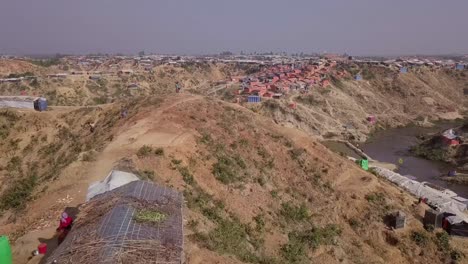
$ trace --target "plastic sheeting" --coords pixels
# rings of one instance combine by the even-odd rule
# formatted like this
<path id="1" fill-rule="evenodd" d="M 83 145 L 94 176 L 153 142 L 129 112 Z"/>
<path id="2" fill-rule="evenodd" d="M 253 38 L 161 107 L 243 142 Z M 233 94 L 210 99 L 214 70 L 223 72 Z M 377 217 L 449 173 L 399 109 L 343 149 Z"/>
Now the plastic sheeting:
<path id="1" fill-rule="evenodd" d="M 25 98 L 5 97 L 0 97 L 0 108 L 13 108 L 30 109 L 34 109 L 34 99 Z"/>
<path id="2" fill-rule="evenodd" d="M 31 109 L 35 109 L 39 111 L 45 111 L 47 108 L 47 101 L 46 99 L 41 97 L 21 96 L 0 96 L 0 108 L 12 108 Z"/>
<path id="3" fill-rule="evenodd" d="M 85 200 L 88 201 L 97 195 L 107 192 L 134 181 L 138 181 L 140 179 L 136 175 L 127 172 L 112 170 L 109 174 L 103 181 L 92 183 L 88 189 L 87 195 Z"/>
<path id="4" fill-rule="evenodd" d="M 447 138 L 450 139 L 454 139 L 458 136 L 454 133 L 454 130 L 453 129 L 449 129 L 445 131 L 444 131 L 442 135 Z"/>
<path id="5" fill-rule="evenodd" d="M 449 190 L 437 190 L 427 185 L 426 183 L 413 180 L 387 169 L 373 166 L 371 166 L 376 173 L 403 188 L 415 196 L 423 198 L 427 198 L 428 202 L 427 203 L 438 210 L 446 213 L 455 214 L 447 218 L 452 224 L 457 223 L 464 222 L 468 223 L 468 217 L 464 212 L 467 208 L 466 198 L 458 197 L 455 193 Z"/>

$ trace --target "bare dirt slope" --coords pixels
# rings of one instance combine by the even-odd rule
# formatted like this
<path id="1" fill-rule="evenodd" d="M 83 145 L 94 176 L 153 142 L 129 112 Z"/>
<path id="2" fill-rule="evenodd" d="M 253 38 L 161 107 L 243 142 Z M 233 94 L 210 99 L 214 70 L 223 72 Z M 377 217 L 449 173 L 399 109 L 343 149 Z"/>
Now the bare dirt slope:
<path id="1" fill-rule="evenodd" d="M 412 123 L 427 125 L 439 119 L 454 119 L 462 117 L 466 110 L 466 97 L 463 93 L 463 89 L 468 87 L 468 77 L 465 71 L 458 71 L 451 69 L 437 69 L 422 67 L 413 69 L 407 74 L 400 74 L 394 69 L 380 66 L 348 63 L 339 65 L 326 78 L 332 80 L 332 85 L 327 87 L 314 87 L 309 93 L 303 94 L 293 90 L 281 100 L 264 100 L 262 107 L 254 106 L 253 109 L 275 120 L 275 122 L 284 126 L 297 128 L 320 138 L 336 138 L 363 141 L 375 129 L 405 125 Z M 173 65 L 161 65 L 153 67 L 151 71 L 144 70 L 137 64 L 115 64 L 119 68 L 113 68 L 105 63 L 88 70 L 81 70 L 82 75 L 71 75 L 76 65 L 68 65 L 63 59 L 59 64 L 46 67 L 38 66 L 26 61 L 12 60 L 2 60 L 0 66 L 0 75 L 6 76 L 10 73 L 23 74 L 29 71 L 40 78 L 36 80 L 25 80 L 20 83 L 0 83 L 0 95 L 16 95 L 20 94 L 45 96 L 51 105 L 93 105 L 106 103 L 121 99 L 142 96 L 173 94 L 176 80 L 180 82 L 186 91 L 196 94 L 209 94 L 222 97 L 233 102 L 236 96 L 236 85 L 232 90 L 224 91 L 225 85 L 217 85 L 217 82 L 229 80 L 231 76 L 245 75 L 248 70 L 236 65 L 220 63 L 186 63 L 179 66 Z M 66 78 L 46 78 L 47 74 L 64 72 L 71 74 Z M 117 74 L 117 69 L 132 69 L 134 74 Z M 365 79 L 361 81 L 353 80 L 352 75 L 359 72 Z M 370 116 L 376 116 L 377 123 L 373 124 L 365 120 Z M 298 105 L 294 110 L 288 107 L 293 101 Z M 337 71 L 346 73 L 343 78 L 336 75 Z M 90 80 L 91 76 L 100 78 Z"/>
<path id="2" fill-rule="evenodd" d="M 123 162 L 139 173 L 142 178 L 183 191 L 187 206 L 184 213 L 186 241 L 185 251 L 187 263 L 322 263 L 429 263 L 449 261 L 452 247 L 465 252 L 464 241 L 451 241 L 451 248 L 440 246 L 435 234 L 422 229 L 414 199 L 383 180 L 361 170 L 351 162 L 331 152 L 304 132 L 279 126 L 270 120 L 237 105 L 191 95 L 180 95 L 156 99 L 148 99 L 131 104 L 128 119 L 118 119 L 118 105 L 111 105 L 85 113 L 79 112 L 84 110 L 69 110 L 62 118 L 75 120 L 74 125 L 93 117 L 100 125 L 93 136 L 88 131 L 71 129 L 71 133 L 79 133 L 80 146 L 102 141 L 102 145 L 92 145 L 97 154 L 92 158 L 77 158 L 61 170 L 53 180 L 43 179 L 40 184 L 49 186 L 44 190 L 35 184 L 25 209 L 15 217 L 15 212 L 4 214 L 1 232 L 12 234 L 16 241 L 14 249 L 17 263 L 26 263 L 29 253 L 37 244 L 39 239 L 51 239 L 60 211 L 65 207 L 74 207 L 83 202 L 87 185 L 91 182 L 104 178 L 111 168 Z M 408 214 L 408 227 L 401 231 L 391 231 L 383 224 L 383 216 L 396 210 L 402 210 Z M 59 123 L 62 116 L 51 111 Z M 86 136 L 100 141 L 87 141 Z M 56 156 L 64 156 L 59 149 Z M 32 259 L 29 263 L 35 263 L 39 259 Z M 24 148 L 19 146 L 17 152 Z"/>
<path id="3" fill-rule="evenodd" d="M 102 65 L 92 70 L 82 71 L 78 74 L 74 74 L 76 65 L 66 65 L 64 61 L 57 65 L 46 67 L 37 66 L 27 61 L 13 60 L 0 60 L 0 78 L 6 77 L 10 74 L 29 75 L 36 76 L 38 79 L 24 80 L 18 83 L 0 83 L 0 95 L 33 95 L 46 97 L 51 105 L 73 106 L 94 105 L 101 104 L 118 99 L 140 96 L 168 94 L 175 93 L 175 82 L 180 82 L 185 90 L 191 90 L 195 92 L 210 88 L 216 81 L 226 80 L 231 75 L 238 71 L 229 65 L 217 65 L 209 63 L 199 63 L 185 64 L 181 66 L 165 65 L 156 66 L 149 71 L 140 68 L 136 65 L 119 65 L 123 68 L 110 68 L 106 65 Z M 48 74 L 65 73 L 69 75 L 65 78 L 49 78 Z M 133 74 L 118 74 L 118 69 L 131 69 Z"/>
<path id="4" fill-rule="evenodd" d="M 1 60 L 0 61 L 0 76 L 7 76 L 11 74 L 25 73 L 27 72 L 35 74 L 42 73 L 44 72 L 42 68 L 29 62 L 20 60 L 12 59 L 3 59 Z"/>
<path id="5" fill-rule="evenodd" d="M 375 129 L 387 127 L 395 127 L 415 123 L 423 125 L 430 125 L 430 122 L 442 119 L 451 119 L 462 118 L 466 110 L 466 97 L 463 93 L 463 89 L 468 83 L 468 78 L 465 73 L 446 69 L 432 70 L 422 68 L 407 74 L 399 74 L 382 67 L 373 66 L 367 69 L 369 77 L 361 82 L 348 79 L 335 81 L 328 88 L 317 88 L 309 94 L 295 96 L 285 101 L 265 101 L 259 111 L 272 118 L 278 123 L 286 126 L 299 128 L 311 134 L 325 138 L 341 138 L 362 141 Z M 365 120 L 371 115 L 375 116 L 377 121 L 375 125 Z M 288 108 L 291 102 L 297 102 L 297 109 Z"/>

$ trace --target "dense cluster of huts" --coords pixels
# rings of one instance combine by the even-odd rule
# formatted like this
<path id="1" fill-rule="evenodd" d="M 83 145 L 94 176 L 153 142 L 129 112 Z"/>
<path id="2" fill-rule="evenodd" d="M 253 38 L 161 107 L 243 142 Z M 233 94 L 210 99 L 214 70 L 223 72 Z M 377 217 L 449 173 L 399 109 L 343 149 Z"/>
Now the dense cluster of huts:
<path id="1" fill-rule="evenodd" d="M 338 64 L 351 62 L 355 64 L 362 65 L 366 64 L 371 65 L 376 65 L 389 68 L 396 71 L 401 74 L 405 74 L 419 67 L 428 67 L 432 69 L 443 68 L 449 68 L 459 70 L 464 70 L 467 66 L 462 63 L 457 63 L 451 60 L 444 61 L 440 60 L 419 59 L 415 58 L 403 59 L 395 59 L 383 61 L 365 60 L 357 60 L 350 57 L 331 56 L 331 58 L 326 57 L 310 61 L 297 63 L 273 65 L 266 67 L 266 69 L 256 74 L 248 76 L 239 76 L 233 77 L 231 81 L 239 81 L 241 84 L 240 94 L 248 96 L 247 102 L 257 102 L 261 101 L 261 97 L 270 98 L 278 98 L 293 91 L 300 92 L 307 92 L 313 87 L 326 87 L 330 85 L 332 79 L 339 80 L 345 77 L 352 77 L 356 81 L 362 81 L 364 78 L 360 73 L 350 76 L 348 72 L 336 69 Z"/>
<path id="2" fill-rule="evenodd" d="M 253 95 L 263 97 L 274 98 L 279 97 L 292 91 L 308 92 L 313 86 L 326 87 L 330 85 L 330 81 L 328 75 L 332 73 L 333 69 L 336 65 L 336 61 L 330 63 L 317 63 L 306 65 L 301 64 L 281 65 L 277 65 L 269 67 L 260 73 L 252 76 L 242 77 L 234 77 L 231 81 L 239 81 L 241 84 L 241 89 L 238 93 L 242 94 Z M 338 78 L 346 74 L 343 72 L 337 72 L 336 74 Z"/>

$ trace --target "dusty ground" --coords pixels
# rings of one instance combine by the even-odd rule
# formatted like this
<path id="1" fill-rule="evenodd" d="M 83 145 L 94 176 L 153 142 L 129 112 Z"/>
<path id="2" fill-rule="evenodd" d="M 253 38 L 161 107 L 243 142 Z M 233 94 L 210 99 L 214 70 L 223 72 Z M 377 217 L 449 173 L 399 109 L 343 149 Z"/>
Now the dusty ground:
<path id="1" fill-rule="evenodd" d="M 353 81 L 349 73 L 347 78 L 335 81 L 327 88 L 315 87 L 307 94 L 292 93 L 278 101 L 267 100 L 259 106 L 247 106 L 271 118 L 283 126 L 297 128 L 322 139 L 341 139 L 363 141 L 375 130 L 406 125 L 412 123 L 427 126 L 438 119 L 454 119 L 464 117 L 467 105 L 463 90 L 468 84 L 468 75 L 463 71 L 423 68 L 413 69 L 407 74 L 398 74 L 396 70 L 375 66 L 355 65 L 351 64 L 339 66 L 342 71 L 351 72 L 365 71 L 370 73 L 361 81 Z M 230 76 L 243 75 L 243 70 L 227 64 L 190 64 L 183 66 L 162 65 L 154 67 L 151 73 L 132 65 L 118 64 L 119 68 L 128 68 L 136 71 L 131 75 L 104 74 L 99 81 L 88 79 L 95 72 L 105 72 L 111 70 L 110 65 L 104 64 L 85 70 L 83 75 L 69 76 L 65 79 L 56 79 L 44 78 L 48 73 L 69 72 L 78 66 L 66 64 L 40 67 L 26 61 L 4 60 L 0 63 L 0 76 L 12 73 L 24 73 L 29 71 L 40 77 L 37 81 L 27 81 L 17 84 L 0 84 L 1 95 L 16 95 L 20 93 L 31 95 L 44 95 L 53 105 L 94 105 L 137 96 L 162 95 L 174 93 L 175 82 L 179 81 L 185 90 L 197 94 L 208 94 L 233 102 L 235 88 L 226 92 L 223 85 L 215 85 L 217 81 L 227 80 Z M 377 124 L 369 123 L 366 119 L 372 115 L 376 117 Z M 291 102 L 297 102 L 297 109 L 292 109 L 288 107 Z M 138 84 L 138 88 L 134 89 L 127 88 L 132 84 Z M 68 71 L 62 70 L 66 66 Z"/>
<path id="2" fill-rule="evenodd" d="M 39 242 L 47 241 L 53 249 L 55 241 L 53 237 L 60 213 L 66 208 L 75 209 L 83 203 L 89 183 L 102 179 L 123 159 L 130 160 L 143 178 L 184 191 L 187 206 L 184 210 L 186 238 L 185 255 L 188 263 L 308 263 L 312 261 L 319 263 L 449 263 L 454 249 L 468 254 L 466 240 L 452 239 L 450 248 L 441 249 L 436 243 L 436 235 L 423 230 L 420 219 L 421 208 L 414 206 L 415 199 L 388 183 L 358 168 L 354 163 L 333 153 L 319 143 L 318 139 L 328 138 L 363 139 L 376 128 L 365 120 L 370 113 L 377 116 L 377 127 L 396 126 L 416 122 L 429 123 L 439 118 L 456 118 L 465 111 L 464 97 L 460 95 L 465 77 L 443 72 L 423 72 L 401 76 L 386 76 L 387 72 L 377 72 L 376 79 L 361 82 L 345 81 L 325 89 L 313 91 L 311 95 L 266 102 L 261 105 L 245 107 L 200 96 L 186 94 L 158 96 L 154 94 L 171 93 L 175 75 L 194 91 L 211 91 L 209 81 L 226 78 L 226 72 L 214 67 L 202 72 L 191 69 L 175 69 L 171 67 L 158 69 L 150 76 L 135 76 L 123 80 L 110 78 L 100 83 L 88 80 L 83 76 L 60 81 L 47 80 L 40 84 L 38 91 L 50 94 L 55 102 L 78 105 L 99 102 L 93 98 L 127 97 L 115 103 L 91 108 L 71 107 L 52 107 L 51 111 L 40 113 L 28 111 L 0 111 L 0 150 L 8 154 L 0 157 L 2 188 L 2 208 L 4 213 L 0 218 L 0 233 L 7 233 L 14 241 L 15 263 L 39 263 L 40 257 L 28 259 Z M 408 214 L 408 226 L 404 230 L 392 231 L 383 222 L 385 215 L 400 209 Z M 137 81 L 143 84 L 140 94 L 147 98 L 134 99 L 122 89 L 123 85 Z M 154 150 L 161 148 L 163 154 L 136 155 L 142 146 L 149 146 Z M 26 87 L 9 85 L 2 91 L 8 94 L 24 89 L 35 90 L 29 83 Z M 123 104 L 129 109 L 129 118 L 119 119 L 120 108 Z M 86 126 L 86 122 L 97 122 L 97 130 L 92 134 Z M 290 100 L 298 101 L 297 109 L 287 108 Z"/>
<path id="3" fill-rule="evenodd" d="M 74 161 L 53 181 L 47 181 L 48 188 L 31 201 L 15 223 L 2 226 L 2 232 L 10 233 L 23 230 L 14 245 L 16 263 L 26 263 L 31 251 L 42 241 L 52 238 L 59 214 L 66 207 L 75 207 L 83 202 L 88 184 L 105 177 L 109 170 L 123 158 L 131 159 L 139 171 L 153 171 L 155 182 L 173 187 L 184 192 L 187 204 L 185 211 L 186 247 L 185 251 L 187 263 L 235 263 L 265 261 L 283 263 L 288 262 L 282 250 L 288 242 L 288 233 L 301 232 L 314 226 L 324 228 L 328 225 L 336 225 L 340 231 L 332 240 L 322 240 L 317 248 L 291 243 L 305 251 L 297 251 L 297 255 L 323 263 L 382 263 L 424 263 L 447 259 L 446 254 L 438 250 L 430 238 L 424 252 L 410 237 L 413 230 L 423 230 L 414 205 L 415 199 L 402 192 L 392 185 L 361 170 L 351 162 L 332 153 L 305 133 L 294 129 L 282 127 L 237 105 L 229 104 L 196 96 L 179 95 L 155 102 L 150 106 L 136 108 L 127 120 L 119 120 L 105 132 L 114 136 L 98 153 L 94 161 Z M 409 216 L 407 229 L 401 231 L 391 231 L 381 222 L 384 214 L 398 209 L 405 211 Z M 291 216 L 282 214 L 284 203 L 296 206 L 304 205 L 307 213 L 305 218 L 290 219 L 298 216 L 293 212 Z M 136 154 L 143 145 L 164 149 L 164 155 L 160 156 L 153 154 L 140 158 Z M 227 222 L 240 233 L 216 236 Z M 223 175 L 227 178 L 220 178 L 213 171 L 214 165 L 224 160 Z M 454 240 L 452 244 L 464 252 L 464 240 Z M 102 110 L 104 114 L 95 116 L 104 120 L 106 111 L 110 111 L 115 107 L 111 105 Z M 211 197 L 207 204 L 199 203 L 202 194 Z M 374 201 L 367 197 L 376 194 L 385 198 Z M 246 167 L 225 161 L 242 160 Z M 40 258 L 33 258 L 28 263 L 37 263 Z M 223 247 L 224 243 L 238 251 Z M 51 115 L 62 116 L 52 110 Z M 229 175 L 230 168 L 234 171 L 234 175 Z M 237 175 L 240 179 L 228 178 Z M 54 111 L 74 111 L 59 109 Z"/>
<path id="4" fill-rule="evenodd" d="M 361 81 L 347 80 L 342 80 L 327 88 L 317 88 L 309 94 L 295 96 L 283 101 L 266 101 L 260 106 L 251 106 L 261 113 L 272 118 L 279 124 L 300 129 L 312 135 L 325 139 L 344 139 L 356 141 L 364 141 L 374 130 L 407 125 L 412 123 L 426 125 L 438 120 L 452 120 L 458 118 L 462 118 L 467 108 L 467 98 L 463 93 L 463 89 L 468 83 L 468 75 L 456 71 L 421 69 L 417 72 L 400 75 L 388 69 L 377 67 L 369 69 L 376 75 L 371 79 Z M 375 116 L 377 122 L 373 124 L 365 120 L 371 115 Z M 289 104 L 294 101 L 298 104 L 296 109 L 289 108 Z"/>
<path id="5" fill-rule="evenodd" d="M 116 70 L 105 64 L 86 70 L 81 69 L 75 65 L 68 65 L 63 62 L 59 65 L 55 65 L 48 67 L 41 67 L 26 61 L 14 60 L 0 60 L 0 78 L 6 77 L 10 74 L 26 74 L 36 76 L 38 80 L 26 80 L 19 83 L 0 83 L 1 95 L 16 95 L 23 94 L 28 95 L 43 96 L 47 98 L 50 104 L 68 106 L 72 105 L 76 106 L 101 104 L 115 100 L 137 96 L 158 95 L 175 93 L 175 85 L 176 81 L 180 82 L 184 90 L 190 90 L 196 93 L 201 93 L 206 90 L 210 90 L 215 86 L 215 82 L 228 79 L 231 73 L 235 75 L 239 71 L 229 65 L 202 63 L 178 67 L 167 65 L 161 65 L 153 67 L 152 71 L 146 71 L 134 65 L 119 65 L 120 69 L 133 69 L 134 73 L 130 75 L 118 74 Z M 47 74 L 68 73 L 67 78 L 48 78 Z M 90 76 L 97 76 L 94 72 L 105 72 L 106 74 L 99 75 L 100 79 L 91 81 Z M 77 75 L 71 74 L 76 70 L 83 74 Z M 135 88 L 128 88 L 134 84 L 139 86 Z M 111 74 L 106 72 L 110 71 L 114 72 Z"/>

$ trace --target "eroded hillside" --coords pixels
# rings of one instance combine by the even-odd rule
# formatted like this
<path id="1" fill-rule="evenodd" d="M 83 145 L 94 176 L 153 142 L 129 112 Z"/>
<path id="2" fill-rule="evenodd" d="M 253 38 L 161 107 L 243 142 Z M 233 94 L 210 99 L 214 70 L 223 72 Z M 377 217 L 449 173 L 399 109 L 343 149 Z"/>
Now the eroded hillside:
<path id="1" fill-rule="evenodd" d="M 285 128 L 264 117 L 238 105 L 199 96 L 180 95 L 161 98 L 149 98 L 128 103 L 129 117 L 119 120 L 119 104 L 104 106 L 102 110 L 85 108 L 72 110 L 56 109 L 36 118 L 37 113 L 24 112 L 16 125 L 27 125 L 29 118 L 44 120 L 45 124 L 37 133 L 49 132 L 54 141 L 60 139 L 63 145 L 57 150 L 47 152 L 49 160 L 76 155 L 75 159 L 51 178 L 41 176 L 34 184 L 33 196 L 28 196 L 20 217 L 10 210 L 4 212 L 2 232 L 16 234 L 15 255 L 24 261 L 39 237 L 52 237 L 59 211 L 65 207 L 75 207 L 84 201 L 87 186 L 90 182 L 101 179 L 116 165 L 139 173 L 140 177 L 184 192 L 186 207 L 184 211 L 186 241 L 184 251 L 188 263 L 411 263 L 448 262 L 453 252 L 464 252 L 463 241 L 456 239 L 443 247 L 436 234 L 423 230 L 418 212 L 421 208 L 413 206 L 415 199 L 388 183 L 360 169 L 352 162 L 331 152 L 306 133 L 293 128 Z M 408 227 L 400 231 L 391 231 L 384 224 L 384 215 L 402 209 L 408 216 Z M 30 138 L 17 146 L 15 153 L 25 153 L 25 163 L 43 148 L 50 149 L 51 137 L 32 151 L 26 150 Z M 78 127 L 91 118 L 99 125 L 94 133 Z M 69 133 L 59 133 L 59 124 L 68 128 Z M 5 142 L 18 137 L 19 133 L 7 135 Z M 83 158 L 91 149 L 96 151 L 92 158 Z M 2 157 L 2 164 L 8 164 L 12 158 Z M 50 166 L 42 165 L 44 172 Z"/>
<path id="2" fill-rule="evenodd" d="M 287 127 L 294 127 L 324 139 L 336 138 L 363 141 L 376 129 L 401 126 L 413 123 L 421 125 L 428 125 L 440 119 L 452 119 L 461 118 L 466 110 L 466 96 L 463 89 L 468 88 L 468 77 L 464 71 L 445 68 L 437 68 L 421 66 L 413 68 L 406 74 L 399 73 L 398 69 L 380 65 L 371 65 L 349 62 L 330 66 L 329 72 L 321 75 L 332 84 L 326 87 L 313 86 L 307 91 L 292 90 L 279 99 L 264 98 L 261 106 L 250 104 L 250 108 L 271 118 L 277 123 Z M 26 61 L 11 60 L 2 62 L 0 69 L 4 76 L 27 76 L 32 75 L 39 78 L 26 80 L 16 83 L 1 83 L 0 90 L 2 95 L 41 95 L 46 97 L 51 105 L 93 105 L 142 96 L 171 94 L 175 92 L 175 83 L 179 81 L 187 92 L 198 94 L 207 94 L 233 102 L 248 95 L 239 93 L 240 83 L 231 82 L 231 77 L 246 76 L 260 69 L 254 67 L 223 63 L 187 63 L 180 65 L 160 65 L 145 70 L 135 63 L 105 64 L 83 69 L 64 60 L 50 66 L 38 66 Z M 48 74 L 67 73 L 67 78 L 48 77 Z M 119 72 L 114 68 L 129 69 L 130 73 Z M 364 78 L 358 81 L 353 78 L 358 73 Z M 375 116 L 375 123 L 366 119 Z M 230 85 L 218 85 L 226 82 Z"/>
<path id="3" fill-rule="evenodd" d="M 153 95 L 161 95 L 175 92 L 175 82 L 180 82 L 183 88 L 198 93 L 208 89 L 219 81 L 223 81 L 240 71 L 231 65 L 207 63 L 208 62 L 185 64 L 181 66 L 159 65 L 147 70 L 141 69 L 136 65 L 119 65 L 124 69 L 128 69 L 128 73 L 120 72 L 105 65 L 86 70 L 59 60 L 56 65 L 48 66 L 37 66 L 28 61 L 12 60 L 0 61 L 0 77 L 35 77 L 18 82 L 10 82 L 0 83 L 0 94 L 4 96 L 25 95 L 43 96 L 47 98 L 50 104 L 64 106 L 77 106 L 102 104 L 125 98 Z"/>
<path id="4" fill-rule="evenodd" d="M 335 79 L 330 86 L 324 88 L 318 87 L 306 94 L 295 95 L 287 100 L 279 101 L 269 100 L 264 102 L 260 108 L 253 108 L 274 119 L 277 123 L 290 127 L 295 127 L 322 138 L 336 138 L 363 141 L 376 129 L 401 126 L 413 123 L 421 125 L 430 125 L 431 122 L 443 119 L 451 119 L 462 118 L 466 110 L 466 97 L 463 92 L 464 88 L 468 87 L 468 76 L 462 71 L 443 69 L 418 68 L 406 74 L 401 74 L 396 71 L 382 66 L 352 65 L 341 65 L 342 69 L 351 75 L 361 73 L 364 79 L 359 81 L 349 78 Z M 375 116 L 375 124 L 366 120 L 371 116 Z M 297 103 L 295 108 L 290 107 L 292 102 Z"/>

